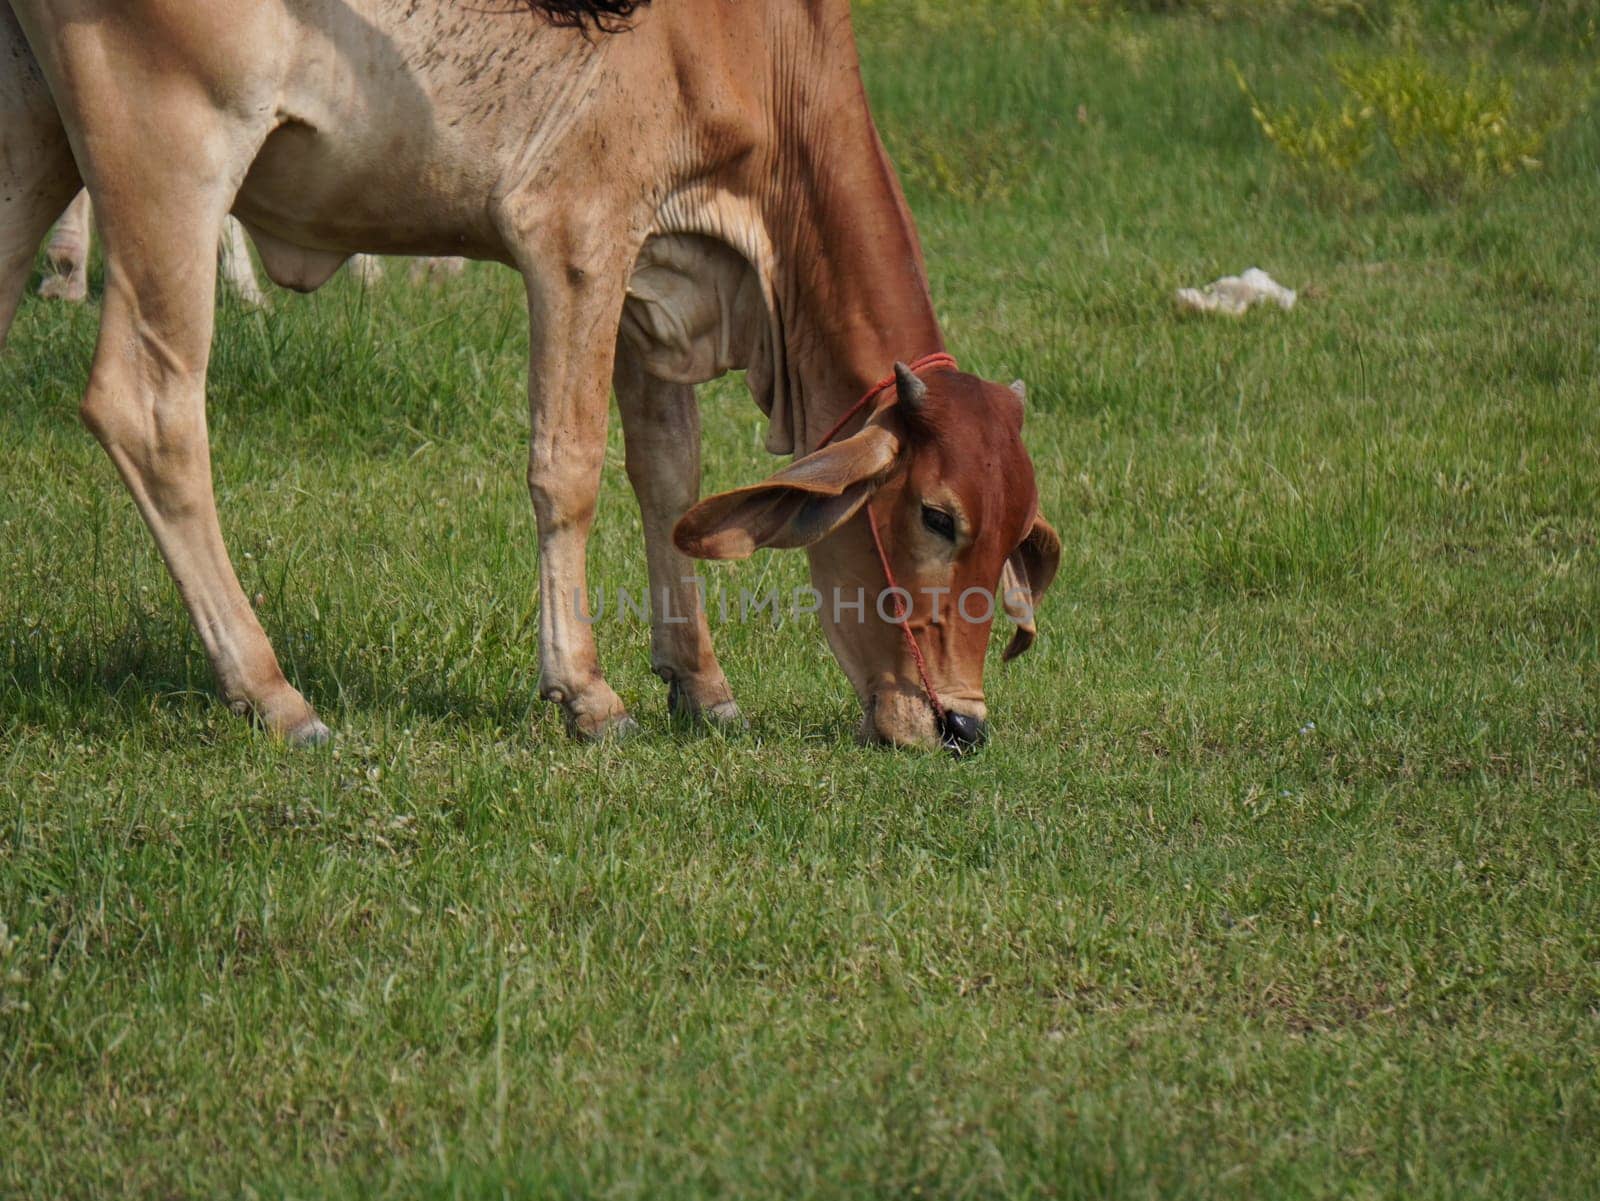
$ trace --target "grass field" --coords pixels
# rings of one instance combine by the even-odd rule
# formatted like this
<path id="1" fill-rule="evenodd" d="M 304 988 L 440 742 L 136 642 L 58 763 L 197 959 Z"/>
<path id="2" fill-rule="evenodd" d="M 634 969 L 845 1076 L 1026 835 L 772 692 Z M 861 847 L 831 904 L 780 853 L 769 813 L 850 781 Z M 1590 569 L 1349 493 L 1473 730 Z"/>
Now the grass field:
<path id="1" fill-rule="evenodd" d="M 0 1193 L 20 1197 L 1197 1197 L 1592 1198 L 1600 1193 L 1600 136 L 1592 109 L 1558 135 L 1542 168 L 1453 207 L 1391 191 L 1354 209 L 1309 203 L 1260 136 L 1228 63 L 1266 96 L 1310 98 L 1334 55 L 1367 53 L 1380 35 L 1347 23 L 908 16 L 877 4 L 860 21 L 870 89 L 908 178 L 951 343 L 969 369 L 1030 382 L 1029 440 L 1066 554 L 1032 654 L 989 678 L 995 742 L 971 761 L 856 747 L 854 700 L 812 625 L 721 627 L 718 646 L 752 729 L 728 739 L 673 731 L 638 621 L 600 627 L 605 666 L 646 730 L 626 746 L 579 747 L 535 695 L 534 524 L 524 488 L 524 316 L 515 277 L 485 265 L 442 293 L 336 284 L 259 316 L 223 306 L 209 408 L 220 505 L 236 562 L 291 675 L 339 733 L 331 752 L 291 753 L 228 717 L 153 546 L 111 466 L 75 418 L 97 314 L 28 303 L 0 371 Z M 1304 291 L 1300 308 L 1231 322 L 1178 318 L 1170 291 L 1253 265 Z M 765 475 L 758 412 L 733 381 L 705 389 L 709 489 Z M 639 528 L 614 432 L 592 578 L 643 589 Z M 713 573 L 731 588 L 802 583 L 800 558 L 769 555 Z M 1558 51 L 1526 45 L 1495 60 L 1536 72 Z M 1429 48 L 1448 65 L 1482 52 L 1458 37 Z"/>

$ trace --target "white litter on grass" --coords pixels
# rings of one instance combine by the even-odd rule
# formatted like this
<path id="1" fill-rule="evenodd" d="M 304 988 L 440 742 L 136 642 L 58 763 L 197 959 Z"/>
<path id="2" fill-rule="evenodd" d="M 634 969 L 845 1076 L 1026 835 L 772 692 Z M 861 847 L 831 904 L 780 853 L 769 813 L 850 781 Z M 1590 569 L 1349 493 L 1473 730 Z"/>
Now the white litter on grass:
<path id="1" fill-rule="evenodd" d="M 1185 288 L 1177 290 L 1175 298 L 1181 310 L 1204 313 L 1218 313 L 1234 316 L 1241 315 L 1256 304 L 1275 303 L 1284 310 L 1293 309 L 1298 293 L 1277 283 L 1265 272 L 1257 268 L 1250 268 L 1241 275 L 1225 277 L 1202 288 Z"/>

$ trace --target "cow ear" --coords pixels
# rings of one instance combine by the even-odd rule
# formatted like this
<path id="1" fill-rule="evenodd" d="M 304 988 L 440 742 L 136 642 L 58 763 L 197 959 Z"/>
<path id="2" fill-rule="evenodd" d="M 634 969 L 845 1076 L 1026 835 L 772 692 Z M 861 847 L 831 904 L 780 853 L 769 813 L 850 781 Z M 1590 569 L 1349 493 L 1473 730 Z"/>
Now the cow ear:
<path id="1" fill-rule="evenodd" d="M 1008 557 L 1002 573 L 1001 585 L 1003 602 L 1017 629 L 1003 656 L 1003 661 L 1010 662 L 1029 649 L 1037 637 L 1035 612 L 1059 569 L 1061 546 L 1060 537 L 1041 515 L 1036 514 L 1031 528 L 1018 548 Z"/>
<path id="2" fill-rule="evenodd" d="M 796 548 L 814 544 L 838 528 L 861 508 L 891 470 L 900 451 L 900 439 L 883 427 L 871 425 L 858 434 L 799 459 L 764 482 L 703 499 L 682 517 L 673 531 L 674 544 L 685 554 L 700 559 L 743 559 L 759 548 Z"/>
<path id="3" fill-rule="evenodd" d="M 1001 592 L 1004 608 L 1017 628 L 1005 652 L 1002 661 L 1009 662 L 1021 655 L 1031 647 L 1038 635 L 1031 592 L 1013 562 L 1014 554 L 1004 565 L 1001 580 Z"/>

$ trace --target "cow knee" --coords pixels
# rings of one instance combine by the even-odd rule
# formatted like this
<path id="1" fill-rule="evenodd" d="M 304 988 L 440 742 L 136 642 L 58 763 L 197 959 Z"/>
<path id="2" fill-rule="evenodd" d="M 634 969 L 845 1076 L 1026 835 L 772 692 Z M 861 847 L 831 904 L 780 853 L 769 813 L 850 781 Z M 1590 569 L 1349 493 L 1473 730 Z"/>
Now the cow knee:
<path id="1" fill-rule="evenodd" d="M 660 460 L 639 445 L 639 438 L 625 439 L 625 471 L 635 492 L 656 496 L 669 488 L 678 474 Z"/>
<path id="2" fill-rule="evenodd" d="M 669 516 L 674 521 L 695 504 L 699 497 L 698 480 L 673 464 L 640 462 L 628 459 L 628 474 L 633 488 L 640 502 L 656 515 Z"/>
<path id="3" fill-rule="evenodd" d="M 563 446 L 551 454 L 536 454 L 531 458 L 528 474 L 528 487 L 537 515 L 560 524 L 579 522 L 593 516 L 595 508 L 594 494 L 603 462 L 603 443 L 597 454 L 582 446 Z"/>

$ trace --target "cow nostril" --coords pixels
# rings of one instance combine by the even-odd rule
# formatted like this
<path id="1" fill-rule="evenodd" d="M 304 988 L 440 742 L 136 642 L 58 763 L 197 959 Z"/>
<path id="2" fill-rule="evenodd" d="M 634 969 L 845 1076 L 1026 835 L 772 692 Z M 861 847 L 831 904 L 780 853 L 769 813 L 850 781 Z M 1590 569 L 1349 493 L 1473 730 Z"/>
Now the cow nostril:
<path id="1" fill-rule="evenodd" d="M 959 751 L 972 750 L 982 745 L 987 737 L 987 727 L 984 721 L 976 717 L 951 711 L 945 711 L 942 730 L 946 744 Z"/>

